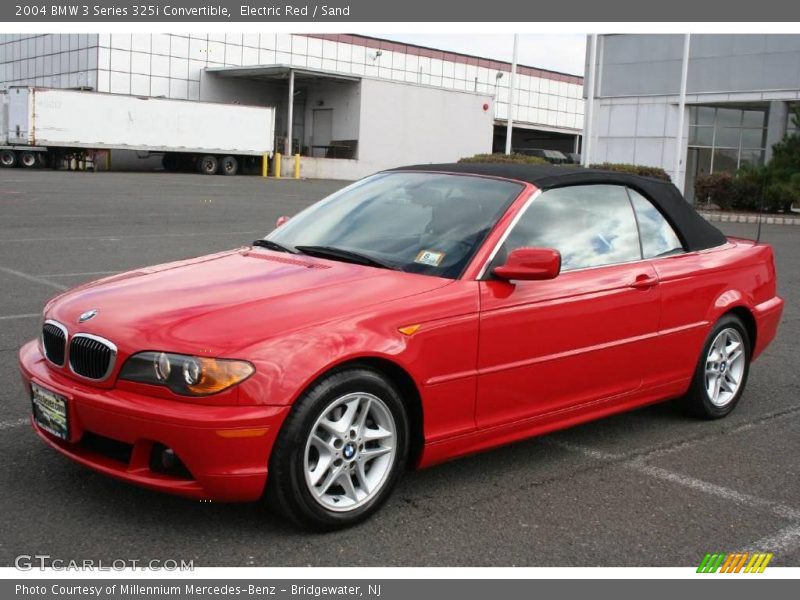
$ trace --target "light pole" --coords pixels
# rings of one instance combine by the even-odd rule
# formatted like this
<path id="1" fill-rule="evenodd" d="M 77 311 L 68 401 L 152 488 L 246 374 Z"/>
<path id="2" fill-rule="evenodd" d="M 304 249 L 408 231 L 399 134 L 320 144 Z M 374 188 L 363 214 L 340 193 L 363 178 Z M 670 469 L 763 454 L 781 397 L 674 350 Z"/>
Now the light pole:
<path id="1" fill-rule="evenodd" d="M 518 51 L 518 34 L 514 34 L 513 49 L 512 64 L 510 78 L 510 86 L 508 102 L 507 125 L 506 134 L 505 155 L 511 154 L 512 146 L 514 97 L 516 88 L 516 74 Z"/>

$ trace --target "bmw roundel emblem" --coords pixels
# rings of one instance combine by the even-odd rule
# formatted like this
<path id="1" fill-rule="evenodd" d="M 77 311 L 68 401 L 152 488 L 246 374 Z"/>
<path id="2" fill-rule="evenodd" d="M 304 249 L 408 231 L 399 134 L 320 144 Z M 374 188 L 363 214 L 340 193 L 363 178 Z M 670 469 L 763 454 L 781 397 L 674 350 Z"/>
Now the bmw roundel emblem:
<path id="1" fill-rule="evenodd" d="M 81 314 L 78 319 L 78 323 L 83 323 L 95 317 L 98 313 L 98 309 L 91 309 Z"/>

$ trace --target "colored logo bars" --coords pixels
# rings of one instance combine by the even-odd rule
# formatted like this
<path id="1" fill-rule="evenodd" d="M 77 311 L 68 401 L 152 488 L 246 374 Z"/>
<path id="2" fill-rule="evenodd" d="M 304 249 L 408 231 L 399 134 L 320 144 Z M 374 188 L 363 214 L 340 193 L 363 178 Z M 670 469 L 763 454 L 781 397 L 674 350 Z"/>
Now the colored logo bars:
<path id="1" fill-rule="evenodd" d="M 737 573 L 741 572 L 748 573 L 763 573 L 766 568 L 773 557 L 773 553 L 752 553 L 744 552 L 731 554 L 721 553 L 706 554 L 697 569 L 696 573 Z"/>

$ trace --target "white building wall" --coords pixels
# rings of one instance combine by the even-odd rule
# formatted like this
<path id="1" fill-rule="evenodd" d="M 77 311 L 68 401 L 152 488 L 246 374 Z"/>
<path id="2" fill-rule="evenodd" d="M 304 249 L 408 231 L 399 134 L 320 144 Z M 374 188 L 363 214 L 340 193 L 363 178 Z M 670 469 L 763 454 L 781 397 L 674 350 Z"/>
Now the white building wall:
<path id="1" fill-rule="evenodd" d="M 308 86 L 308 95 L 305 103 L 304 128 L 305 135 L 300 145 L 311 146 L 313 134 L 313 110 L 318 109 L 332 109 L 333 115 L 332 140 L 358 140 L 360 135 L 361 89 L 363 82 L 336 83 L 332 82 L 320 82 L 320 83 Z"/>
<path id="2" fill-rule="evenodd" d="M 499 63 L 481 60 L 491 66 L 482 66 L 404 52 L 370 48 L 358 43 L 348 43 L 304 35 L 264 33 L 255 34 L 107 34 L 0 35 L 0 88 L 12 85 L 38 85 L 48 87 L 91 87 L 104 92 L 201 100 L 201 71 L 206 67 L 285 64 L 455 90 L 488 94 L 495 100 L 493 117 L 500 119 L 508 118 L 510 75 Z M 514 99 L 514 119 L 521 124 L 538 125 L 578 131 L 583 128 L 583 85 L 554 74 L 540 72 L 540 76 L 520 72 L 517 77 L 517 92 Z"/>
<path id="3" fill-rule="evenodd" d="M 479 153 L 491 152 L 494 122 L 490 96 L 466 92 L 460 94 L 428 87 L 409 86 L 380 80 L 366 79 L 362 81 L 360 134 L 358 158 L 366 173 L 408 164 L 450 162 Z M 489 104 L 489 110 L 483 111 L 483 104 Z"/>
<path id="4" fill-rule="evenodd" d="M 592 153 L 589 159 L 591 163 L 624 163 L 660 167 L 673 175 L 678 118 L 678 97 L 662 96 L 664 97 L 640 97 L 602 98 L 596 100 L 594 141 Z M 684 119 L 683 144 L 685 148 L 688 132 L 688 119 Z"/>
<path id="5" fill-rule="evenodd" d="M 97 62 L 99 39 L 98 34 L 52 34 L 40 35 L 0 34 L 0 89 L 13 85 L 27 85 L 57 88 L 97 87 Z"/>

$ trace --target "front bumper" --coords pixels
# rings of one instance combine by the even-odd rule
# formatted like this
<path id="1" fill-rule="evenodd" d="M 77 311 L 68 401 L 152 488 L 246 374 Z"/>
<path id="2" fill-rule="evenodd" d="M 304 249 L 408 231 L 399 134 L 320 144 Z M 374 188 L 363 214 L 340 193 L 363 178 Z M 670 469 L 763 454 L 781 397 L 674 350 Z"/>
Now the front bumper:
<path id="1" fill-rule="evenodd" d="M 280 426 L 291 407 L 281 406 L 207 406 L 152 397 L 117 389 L 101 389 L 76 381 L 49 368 L 35 340 L 22 347 L 19 353 L 19 363 L 24 385 L 30 395 L 32 382 L 67 398 L 70 429 L 69 440 L 61 440 L 32 423 L 35 431 L 46 443 L 75 461 L 105 474 L 143 487 L 196 499 L 220 501 L 254 501 L 262 496 L 266 482 L 268 459 Z M 159 444 L 171 448 L 186 467 L 188 473 L 178 477 L 151 469 L 151 456 Z M 97 451 L 97 444 L 85 444 L 89 438 L 108 440 L 110 444 L 125 451 L 110 454 Z"/>

